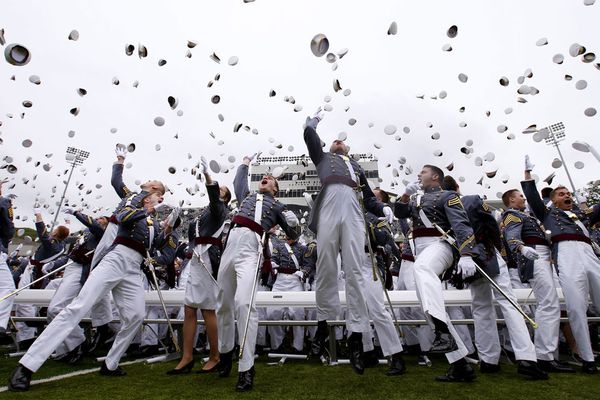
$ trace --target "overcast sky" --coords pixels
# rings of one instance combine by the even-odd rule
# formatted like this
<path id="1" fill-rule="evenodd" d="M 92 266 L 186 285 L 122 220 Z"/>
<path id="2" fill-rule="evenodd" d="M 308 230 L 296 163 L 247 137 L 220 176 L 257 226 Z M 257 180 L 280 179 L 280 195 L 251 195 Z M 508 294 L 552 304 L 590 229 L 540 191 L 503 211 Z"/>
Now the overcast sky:
<path id="1" fill-rule="evenodd" d="M 15 215 L 29 215 L 28 223 L 17 222 L 18 226 L 30 225 L 32 204 L 36 196 L 54 210 L 66 179 L 65 147 L 75 146 L 92 152 L 82 169 L 76 169 L 68 195 L 69 202 L 80 205 L 83 196 L 92 209 L 112 209 L 118 200 L 109 183 L 115 143 L 136 143 L 137 151 L 127 156 L 126 182 L 133 186 L 136 180 L 163 179 L 173 191 L 165 200 L 172 205 L 182 199 L 194 206 L 204 205 L 207 199 L 185 191 L 197 182 L 188 171 L 202 156 L 236 167 L 244 154 L 262 150 L 264 155 L 298 155 L 306 152 L 302 137 L 303 120 L 330 95 L 333 108 L 318 127 L 322 140 L 329 142 L 345 131 L 353 152 L 372 153 L 378 157 L 383 189 L 389 189 L 394 179 L 403 189 L 402 180 L 413 181 L 422 164 L 455 165 L 453 176 L 466 178 L 461 190 L 496 198 L 497 193 L 519 185 L 525 153 L 530 154 L 542 179 L 555 170 L 555 183 L 568 183 L 564 170 L 551 168 L 556 150 L 521 133 L 531 123 L 541 127 L 563 120 L 568 134 L 562 148 L 576 187 L 598 177 L 598 162 L 590 155 L 571 149 L 573 140 L 584 140 L 600 149 L 598 117 L 584 116 L 586 107 L 600 108 L 600 70 L 569 55 L 569 48 L 575 41 L 600 56 L 599 5 L 585 6 L 583 0 L 497 1 L 311 1 L 259 0 L 245 5 L 242 0 L 196 1 L 2 1 L 0 28 L 4 28 L 6 44 L 23 43 L 32 53 L 30 64 L 16 68 L 0 58 L 0 153 L 13 158 L 18 171 L 14 176 L 0 169 L 0 177 L 10 177 L 17 186 L 4 192 L 17 194 Z M 331 51 L 350 49 L 334 70 L 324 57 L 317 58 L 310 52 L 310 40 L 318 32 L 328 36 Z M 529 67 L 534 75 L 524 83 L 540 90 L 536 96 L 522 95 L 528 103 L 517 103 L 518 79 Z M 392 173 L 402 155 L 415 173 L 393 178 Z M 493 151 L 495 160 L 476 167 L 475 158 Z M 471 138 L 474 152 L 468 159 L 459 149 Z M 232 129 L 237 122 L 258 130 L 258 135 Z M 332 82 L 337 78 L 350 95 L 334 92 Z M 233 173 L 215 175 L 220 183 L 231 184 Z M 294 106 L 283 99 L 291 95 L 304 110 L 294 113 Z M 445 33 L 451 25 L 458 25 L 458 35 L 451 40 Z M 498 169 L 496 177 L 476 184 L 486 172 Z M 398 133 L 389 136 L 384 133 L 385 125 L 396 125 Z M 137 56 L 138 43 L 147 47 L 147 58 Z M 168 95 L 179 99 L 175 111 L 168 106 Z M 77 42 L 66 39 L 73 28 L 80 32 Z M 137 46 L 133 57 L 125 54 L 126 43 Z M 391 22 L 397 22 L 398 34 L 386 35 Z M 552 62 L 554 54 L 564 54 L 562 66 Z M 39 75 L 41 85 L 29 83 L 30 75 Z M 161 116 L 167 122 L 160 128 L 152 121 Z M 579 79 L 588 82 L 584 90 L 575 89 Z M 219 65 L 208 57 L 214 52 L 222 59 Z M 503 75 L 511 82 L 506 88 L 498 83 Z M 240 58 L 236 66 L 227 65 L 231 56 Z M 547 46 L 535 46 L 540 38 L 547 38 Z M 85 88 L 89 94 L 81 98 L 76 89 Z M 586 167 L 575 170 L 574 161 L 582 161 Z M 81 109 L 76 117 L 68 112 L 74 106 Z M 448 93 L 444 99 L 431 99 L 442 91 Z M 34 143 L 28 149 L 21 145 L 26 138 Z M 460 72 L 468 76 L 466 84 L 458 80 Z M 210 102 L 213 95 L 220 95 L 220 104 Z M 507 125 L 508 131 L 499 134 L 498 125 Z M 30 109 L 22 106 L 26 99 L 34 103 Z M 53 165 L 49 173 L 42 170 L 45 163 Z M 441 51 L 444 44 L 453 46 L 450 52 Z M 208 88 L 217 73 L 222 77 Z M 188 39 L 198 44 L 188 50 Z M 178 171 L 173 175 L 167 171 L 171 165 Z M 159 58 L 168 62 L 159 68 Z M 430 139 L 436 131 L 441 139 Z M 112 85 L 115 76 L 121 84 Z M 565 73 L 574 78 L 566 82 Z"/>

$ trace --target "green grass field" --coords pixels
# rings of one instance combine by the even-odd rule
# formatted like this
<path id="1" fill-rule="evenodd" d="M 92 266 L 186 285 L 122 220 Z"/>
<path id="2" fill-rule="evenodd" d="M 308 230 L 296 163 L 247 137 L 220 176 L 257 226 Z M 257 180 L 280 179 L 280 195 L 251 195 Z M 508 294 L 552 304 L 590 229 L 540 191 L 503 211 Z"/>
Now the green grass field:
<path id="1" fill-rule="evenodd" d="M 443 359 L 434 359 L 434 365 L 430 368 L 417 366 L 415 356 L 406 359 L 409 370 L 403 377 L 386 377 L 386 366 L 367 370 L 363 376 L 356 375 L 349 366 L 324 366 L 314 361 L 288 361 L 282 366 L 267 366 L 267 358 L 261 357 L 256 364 L 256 374 L 254 391 L 248 393 L 238 394 L 234 389 L 238 373 L 233 373 L 229 378 L 221 379 L 216 374 L 204 375 L 192 374 L 180 376 L 168 376 L 164 373 L 176 365 L 176 361 L 151 365 L 137 364 L 122 367 L 129 374 L 123 378 L 105 377 L 95 373 L 32 386 L 30 392 L 22 393 L 0 392 L 0 399 L 50 400 L 55 399 L 166 399 L 225 399 L 236 398 L 259 399 L 406 399 L 511 399 L 600 399 L 600 375 L 593 376 L 578 374 L 552 375 L 549 381 L 529 381 L 516 374 L 516 366 L 503 363 L 501 374 L 491 375 L 478 374 L 477 380 L 470 384 L 447 384 L 434 382 L 434 376 L 445 372 L 447 365 Z M 95 368 L 99 365 L 91 359 L 87 359 L 75 368 L 49 360 L 35 376 L 33 380 L 54 376 L 81 369 Z M 17 359 L 3 359 L 0 363 L 0 376 L 5 386 L 10 373 L 17 363 Z"/>

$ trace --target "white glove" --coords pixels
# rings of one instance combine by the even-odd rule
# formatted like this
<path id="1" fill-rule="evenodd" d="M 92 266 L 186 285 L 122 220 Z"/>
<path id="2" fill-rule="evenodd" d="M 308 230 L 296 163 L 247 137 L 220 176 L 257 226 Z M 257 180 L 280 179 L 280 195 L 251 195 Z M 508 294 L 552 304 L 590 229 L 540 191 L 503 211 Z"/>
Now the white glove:
<path id="1" fill-rule="evenodd" d="M 462 278 L 465 279 L 474 275 L 476 271 L 476 265 L 471 256 L 461 256 L 458 263 L 457 268 L 457 272 L 462 275 Z"/>
<path id="2" fill-rule="evenodd" d="M 392 210 L 389 206 L 385 206 L 383 209 L 384 217 L 378 219 L 381 220 L 385 220 L 390 224 L 392 224 L 394 220 L 394 214 Z"/>
<path id="3" fill-rule="evenodd" d="M 535 166 L 530 159 L 529 155 L 527 155 L 526 154 L 524 163 L 525 165 L 525 171 L 532 171 Z"/>
<path id="4" fill-rule="evenodd" d="M 256 158 L 259 153 L 255 153 L 253 154 L 248 156 L 248 155 L 243 157 L 243 161 L 248 163 L 249 164 Z"/>
<path id="5" fill-rule="evenodd" d="M 71 208 L 65 208 L 63 212 L 66 214 L 71 215 L 75 215 L 73 214 L 77 211 Z"/>
<path id="6" fill-rule="evenodd" d="M 169 227 L 173 228 L 177 219 L 178 218 L 181 211 L 181 208 L 179 207 L 174 207 L 171 212 L 167 218 L 166 222 Z"/>
<path id="7" fill-rule="evenodd" d="M 419 182 L 418 181 L 410 183 L 406 186 L 404 194 L 410 196 L 414 194 L 419 190 L 421 189 L 421 186 Z"/>
<path id="8" fill-rule="evenodd" d="M 39 207 L 37 206 L 33 208 L 33 211 L 34 215 L 40 214 L 42 213 L 42 209 Z"/>
<path id="9" fill-rule="evenodd" d="M 321 106 L 319 106 L 315 112 L 312 117 L 313 118 L 317 119 L 319 122 L 322 121 L 322 120 L 324 116 L 324 112 Z"/>
<path id="10" fill-rule="evenodd" d="M 127 148 L 125 145 L 121 144 L 117 144 L 115 148 L 115 152 L 117 156 L 118 157 L 122 157 L 124 160 L 126 157 L 127 152 Z"/>
<path id="11" fill-rule="evenodd" d="M 297 276 L 300 280 L 303 280 L 304 279 L 304 275 L 303 271 L 297 270 L 299 271 L 296 271 L 293 275 Z"/>
<path id="12" fill-rule="evenodd" d="M 522 246 L 520 252 L 523 256 L 530 260 L 535 260 L 539 258 L 540 256 L 538 252 L 534 249 L 530 247 L 524 246 Z"/>
<path id="13" fill-rule="evenodd" d="M 199 164 L 200 168 L 200 173 L 203 174 L 203 175 L 208 173 L 208 163 L 205 157 L 201 155 L 201 159 Z"/>
<path id="14" fill-rule="evenodd" d="M 49 273 L 52 269 L 54 266 L 54 262 L 48 262 L 42 266 L 42 273 L 45 274 Z"/>
<path id="15" fill-rule="evenodd" d="M 297 217 L 296 216 L 293 212 L 289 210 L 286 210 L 282 212 L 282 213 L 288 225 L 289 226 L 293 228 L 298 226 L 299 222 Z"/>
<path id="16" fill-rule="evenodd" d="M 574 194 L 576 199 L 579 204 L 586 203 L 587 203 L 588 198 L 587 197 L 584 193 L 577 191 Z"/>

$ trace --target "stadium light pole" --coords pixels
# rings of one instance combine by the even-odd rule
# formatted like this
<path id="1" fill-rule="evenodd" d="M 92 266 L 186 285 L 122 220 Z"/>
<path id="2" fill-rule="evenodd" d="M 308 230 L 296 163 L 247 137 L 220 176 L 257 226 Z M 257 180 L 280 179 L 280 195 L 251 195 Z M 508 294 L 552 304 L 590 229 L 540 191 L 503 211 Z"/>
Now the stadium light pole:
<path id="1" fill-rule="evenodd" d="M 562 122 L 558 122 L 547 127 L 541 130 L 548 129 L 548 136 L 544 138 L 546 144 L 554 146 L 557 150 L 559 156 L 568 178 L 574 193 L 576 189 L 560 149 L 560 144 L 565 138 L 565 127 Z"/>
<path id="2" fill-rule="evenodd" d="M 68 187 L 70 183 L 73 172 L 75 167 L 80 165 L 88 158 L 90 153 L 86 151 L 72 147 L 67 147 L 65 158 L 71 166 L 70 172 L 64 189 L 53 221 L 51 227 L 50 231 L 52 231 L 57 221 Z"/>

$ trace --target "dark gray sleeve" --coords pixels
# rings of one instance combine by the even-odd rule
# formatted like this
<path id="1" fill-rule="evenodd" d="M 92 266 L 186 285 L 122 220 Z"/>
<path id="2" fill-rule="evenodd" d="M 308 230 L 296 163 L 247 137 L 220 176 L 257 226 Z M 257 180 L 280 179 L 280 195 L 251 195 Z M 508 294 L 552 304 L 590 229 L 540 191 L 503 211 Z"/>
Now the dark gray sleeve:
<path id="1" fill-rule="evenodd" d="M 248 166 L 243 163 L 239 165 L 236 173 L 233 184 L 236 198 L 239 205 L 247 197 L 250 192 L 248 184 Z"/>
<path id="2" fill-rule="evenodd" d="M 324 155 L 321 144 L 321 140 L 317 133 L 315 129 L 307 125 L 304 130 L 304 140 L 307 146 L 308 151 L 309 155 L 315 166 L 320 163 Z"/>
<path id="3" fill-rule="evenodd" d="M 504 231 L 504 236 L 505 240 L 508 245 L 510 252 L 514 253 L 518 252 L 518 247 L 524 245 L 521 234 L 522 230 L 523 223 L 521 218 L 511 213 L 506 213 L 503 219 Z"/>
<path id="4" fill-rule="evenodd" d="M 394 213 L 396 217 L 401 219 L 405 218 L 409 218 L 413 215 L 412 214 L 413 207 L 411 203 L 403 203 L 399 201 L 396 201 L 394 209 Z"/>
<path id="5" fill-rule="evenodd" d="M 448 192 L 444 199 L 444 207 L 448 220 L 456 238 L 458 249 L 461 255 L 471 255 L 475 244 L 475 239 L 472 228 L 469 221 L 468 216 L 458 195 L 454 192 Z"/>
<path id="6" fill-rule="evenodd" d="M 365 206 L 366 210 L 380 217 L 384 216 L 383 209 L 386 205 L 378 200 L 370 187 L 363 169 L 361 169 L 359 176 L 362 188 L 362 192 Z"/>
<path id="7" fill-rule="evenodd" d="M 129 188 L 124 184 L 122 177 L 123 173 L 124 165 L 119 163 L 114 163 L 112 169 L 111 184 L 119 197 L 122 198 L 127 197 L 131 192 Z"/>
<path id="8" fill-rule="evenodd" d="M 544 221 L 548 211 L 546 206 L 543 201 L 538 191 L 534 180 L 528 180 L 524 181 L 521 181 L 521 185 L 524 194 L 527 200 L 529 207 L 535 215 L 540 221 Z"/>

